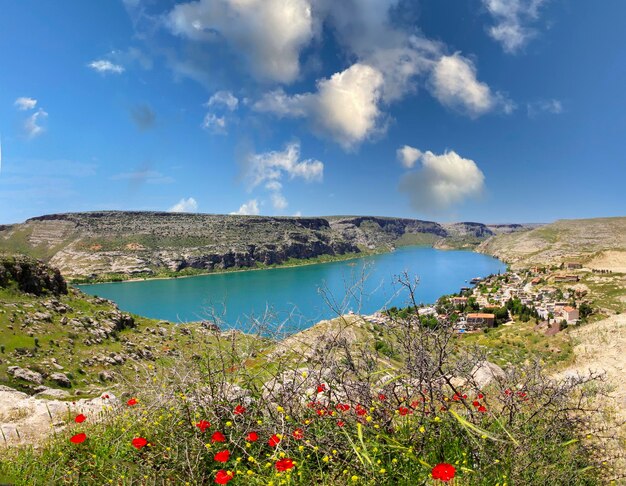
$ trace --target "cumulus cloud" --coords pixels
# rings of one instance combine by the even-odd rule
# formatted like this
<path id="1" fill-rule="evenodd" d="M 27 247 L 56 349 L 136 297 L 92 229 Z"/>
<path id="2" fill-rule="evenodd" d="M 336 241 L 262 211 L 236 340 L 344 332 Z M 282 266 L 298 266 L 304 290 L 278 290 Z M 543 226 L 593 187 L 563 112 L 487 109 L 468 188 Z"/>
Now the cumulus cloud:
<path id="1" fill-rule="evenodd" d="M 237 109 L 239 102 L 238 98 L 233 95 L 231 91 L 219 91 L 213 94 L 205 106 L 210 107 L 219 107 L 224 108 L 230 111 L 233 111 Z"/>
<path id="2" fill-rule="evenodd" d="M 418 169 L 407 173 L 402 178 L 400 184 L 400 191 L 408 195 L 412 207 L 419 212 L 436 213 L 447 209 L 469 198 L 481 195 L 484 188 L 484 175 L 475 162 L 460 156 L 455 151 L 448 151 L 438 155 L 426 150 L 419 158 L 421 165 Z"/>
<path id="3" fill-rule="evenodd" d="M 168 209 L 168 212 L 181 213 L 196 212 L 198 208 L 198 205 L 195 199 L 191 197 L 187 198 L 187 199 L 183 198 L 177 203 Z"/>
<path id="4" fill-rule="evenodd" d="M 561 114 L 563 110 L 562 102 L 558 100 L 554 99 L 548 100 L 543 100 L 532 102 L 527 104 L 527 112 L 529 117 L 533 118 L 542 114 Z"/>
<path id="5" fill-rule="evenodd" d="M 382 94 L 381 89 L 384 82 L 382 73 L 373 67 L 358 63 L 339 73 L 336 73 L 329 78 L 318 81 L 317 92 L 288 96 L 281 90 L 268 93 L 253 106 L 256 111 L 272 113 L 280 117 L 303 117 L 308 119 L 316 131 L 335 140 L 345 148 L 349 149 L 382 129 L 381 122 L 382 113 L 379 105 Z"/>
<path id="6" fill-rule="evenodd" d="M 422 155 L 422 153 L 419 149 L 406 145 L 397 150 L 397 158 L 400 162 L 405 168 L 413 168 L 415 164 L 419 159 Z"/>
<path id="7" fill-rule="evenodd" d="M 530 39 L 536 35 L 536 30 L 531 26 L 538 18 L 538 13 L 539 9 L 547 0 L 483 0 L 483 4 L 493 18 L 495 22 L 488 30 L 489 35 L 495 40 L 501 44 L 505 52 L 510 53 L 516 53 L 526 45 Z"/>
<path id="8" fill-rule="evenodd" d="M 254 75 L 261 79 L 286 83 L 294 81 L 300 73 L 299 51 L 312 41 L 314 34 L 314 27 L 311 4 L 308 0 L 199 0 L 176 5 L 168 15 L 166 24 L 174 34 L 197 41 L 212 42 L 225 41 L 244 57 Z"/>
<path id="9" fill-rule="evenodd" d="M 234 215 L 256 215 L 260 214 L 260 212 L 258 200 L 253 199 L 241 205 L 238 211 L 232 212 L 229 214 Z"/>
<path id="10" fill-rule="evenodd" d="M 258 154 L 253 153 L 248 155 L 245 164 L 244 170 L 246 179 L 248 180 L 250 189 L 252 189 L 263 183 L 269 184 L 273 184 L 279 181 L 285 175 L 290 179 L 300 178 L 307 182 L 322 181 L 324 165 L 322 162 L 312 159 L 300 160 L 300 144 L 296 142 L 287 145 L 284 151 L 274 151 Z M 280 187 L 274 185 L 270 187 L 280 189 Z"/>
<path id="11" fill-rule="evenodd" d="M 202 124 L 202 128 L 213 134 L 221 134 L 223 135 L 227 133 L 227 122 L 225 116 L 218 116 L 213 113 L 207 113 L 204 118 Z"/>
<path id="12" fill-rule="evenodd" d="M 449 56 L 442 56 L 436 64 L 431 74 L 431 90 L 434 96 L 445 106 L 462 112 L 473 117 L 479 116 L 500 106 L 504 112 L 509 113 L 515 108 L 513 103 L 500 93 L 493 93 L 489 86 L 485 83 L 478 81 L 475 67 L 472 61 L 460 55 L 459 52 Z"/>
<path id="13" fill-rule="evenodd" d="M 301 179 L 307 182 L 320 182 L 323 177 L 324 164 L 317 160 L 310 159 L 300 160 L 300 144 L 295 142 L 287 145 L 283 151 L 272 151 L 258 154 L 254 153 L 248 154 L 244 161 L 244 176 L 248 183 L 249 191 L 261 185 L 269 192 L 272 205 L 277 211 L 282 211 L 288 207 L 288 201 L 282 192 L 283 186 L 282 179 Z"/>
<path id="14" fill-rule="evenodd" d="M 281 211 L 287 208 L 288 206 L 288 202 L 286 198 L 281 194 L 277 192 L 276 192 L 271 195 L 271 199 L 273 207 L 277 210 Z"/>
<path id="15" fill-rule="evenodd" d="M 39 110 L 27 118 L 24 123 L 23 127 L 27 137 L 31 139 L 35 138 L 42 134 L 45 130 L 43 125 L 49 114 L 42 109 Z"/>
<path id="16" fill-rule="evenodd" d="M 18 109 L 19 110 L 24 111 L 34 109 L 37 104 L 37 100 L 29 97 L 20 97 L 15 100 L 14 104 Z"/>
<path id="17" fill-rule="evenodd" d="M 103 74 L 112 73 L 119 74 L 124 73 L 125 69 L 122 65 L 116 64 L 108 60 L 100 59 L 102 60 L 95 60 L 88 64 L 88 67 L 98 72 Z"/>

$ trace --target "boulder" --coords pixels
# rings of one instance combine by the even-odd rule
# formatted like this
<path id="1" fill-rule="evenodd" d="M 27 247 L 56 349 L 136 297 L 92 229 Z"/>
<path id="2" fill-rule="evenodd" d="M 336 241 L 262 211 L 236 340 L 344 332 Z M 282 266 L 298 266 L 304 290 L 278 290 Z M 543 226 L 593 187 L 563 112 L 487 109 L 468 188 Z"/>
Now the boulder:
<path id="1" fill-rule="evenodd" d="M 71 382 L 69 378 L 63 373 L 58 372 L 56 373 L 51 374 L 49 378 L 53 381 L 58 385 L 65 388 L 70 388 L 71 386 Z"/>
<path id="2" fill-rule="evenodd" d="M 39 373 L 28 369 L 21 368 L 17 366 L 10 366 L 7 371 L 10 375 L 17 379 L 20 379 L 32 383 L 38 384 L 42 384 L 43 380 L 43 376 Z"/>

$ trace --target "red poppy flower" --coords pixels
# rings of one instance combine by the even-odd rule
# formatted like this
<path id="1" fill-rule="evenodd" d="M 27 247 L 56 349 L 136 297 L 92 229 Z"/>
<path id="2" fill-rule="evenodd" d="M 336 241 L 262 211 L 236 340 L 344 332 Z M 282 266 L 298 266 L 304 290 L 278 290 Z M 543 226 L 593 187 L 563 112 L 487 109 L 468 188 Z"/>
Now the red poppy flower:
<path id="1" fill-rule="evenodd" d="M 345 425 L 345 422 L 341 420 L 338 420 L 337 422 L 337 426 L 342 427 Z"/>
<path id="2" fill-rule="evenodd" d="M 323 416 L 327 414 L 327 413 L 326 409 L 321 408 L 323 409 L 318 409 L 316 412 L 318 416 Z"/>
<path id="3" fill-rule="evenodd" d="M 275 447 L 280 443 L 281 439 L 275 434 L 273 434 L 268 441 L 268 445 L 271 447 Z"/>
<path id="4" fill-rule="evenodd" d="M 300 440 L 304 438 L 304 430 L 300 428 L 296 429 L 295 429 L 293 433 L 293 437 L 298 440 Z"/>
<path id="5" fill-rule="evenodd" d="M 137 404 L 138 402 L 136 398 L 132 398 L 126 402 L 128 406 L 133 406 Z"/>
<path id="6" fill-rule="evenodd" d="M 388 398 L 387 397 L 385 394 L 381 393 L 380 393 L 379 392 L 378 397 L 380 401 L 384 401 Z"/>
<path id="7" fill-rule="evenodd" d="M 234 473 L 230 471 L 220 470 L 216 473 L 215 479 L 215 483 L 222 485 L 225 485 L 229 483 L 234 477 Z"/>
<path id="8" fill-rule="evenodd" d="M 459 401 L 460 399 L 459 395 L 458 394 L 454 394 L 452 398 L 453 401 Z"/>
<path id="9" fill-rule="evenodd" d="M 478 401 L 473 401 L 472 404 L 474 407 L 478 407 L 480 406 L 480 402 Z"/>
<path id="10" fill-rule="evenodd" d="M 259 438 L 258 433 L 254 432 L 251 432 L 247 434 L 246 439 L 247 441 L 252 442 L 256 442 L 258 439 Z"/>
<path id="11" fill-rule="evenodd" d="M 412 412 L 409 408 L 401 406 L 401 407 L 398 408 L 398 411 L 401 416 L 406 416 L 407 414 L 411 414 Z"/>
<path id="12" fill-rule="evenodd" d="M 80 433 L 75 435 L 70 438 L 70 442 L 74 443 L 75 444 L 79 444 L 85 441 L 86 439 L 87 438 L 85 433 Z"/>
<path id="13" fill-rule="evenodd" d="M 214 460 L 223 463 L 228 462 L 229 458 L 230 458 L 230 454 L 229 450 L 224 450 L 219 452 L 214 455 Z"/>
<path id="14" fill-rule="evenodd" d="M 454 478 L 456 470 L 454 466 L 450 464 L 446 463 L 440 463 L 433 467 L 431 474 L 433 479 L 438 479 L 442 481 L 447 482 Z"/>
<path id="15" fill-rule="evenodd" d="M 348 411 L 350 409 L 350 405 L 348 404 L 341 404 L 341 403 L 336 405 L 337 410 L 344 412 Z"/>
<path id="16" fill-rule="evenodd" d="M 218 431 L 217 431 L 213 433 L 211 437 L 211 441 L 214 443 L 219 442 L 225 442 L 226 440 L 224 434 Z"/>
<path id="17" fill-rule="evenodd" d="M 326 390 L 326 386 L 325 384 L 321 384 L 317 386 L 317 393 L 321 393 L 325 391 Z"/>
<path id="18" fill-rule="evenodd" d="M 512 393 L 513 392 L 509 389 L 506 389 L 504 393 L 508 396 L 510 396 Z"/>
<path id="19" fill-rule="evenodd" d="M 293 460 L 289 458 L 284 458 L 279 460 L 275 463 L 275 465 L 276 469 L 280 472 L 288 471 L 289 470 L 293 468 L 294 466 Z"/>
<path id="20" fill-rule="evenodd" d="M 202 420 L 195 424 L 195 425 L 201 432 L 205 432 L 206 430 L 207 429 L 211 427 L 211 423 L 205 420 Z"/>
<path id="21" fill-rule="evenodd" d="M 103 399 L 108 399 L 110 398 L 108 394 L 105 394 L 100 397 Z"/>
<path id="22" fill-rule="evenodd" d="M 362 416 L 367 414 L 367 410 L 361 406 L 359 405 L 355 408 L 357 415 Z"/>
<path id="23" fill-rule="evenodd" d="M 77 423 L 83 423 L 86 419 L 88 417 L 84 416 L 86 415 L 80 414 L 76 416 L 74 420 Z"/>
<path id="24" fill-rule="evenodd" d="M 133 447 L 134 447 L 139 450 L 146 446 L 148 442 L 145 438 L 141 437 L 138 437 L 133 439 L 131 443 Z"/>
<path id="25" fill-rule="evenodd" d="M 477 396 L 478 399 L 483 399 L 484 397 L 485 396 L 481 393 L 480 392 Z"/>
<path id="26" fill-rule="evenodd" d="M 487 411 L 486 407 L 485 407 L 481 405 L 481 406 L 478 407 L 478 411 L 482 413 L 486 413 Z"/>
<path id="27" fill-rule="evenodd" d="M 524 392 L 518 392 L 517 395 L 521 398 L 526 397 L 526 393 Z"/>
<path id="28" fill-rule="evenodd" d="M 463 399 L 467 399 L 468 398 L 467 394 L 463 394 Z M 483 398 L 481 397 L 479 396 L 479 398 Z"/>
<path id="29" fill-rule="evenodd" d="M 245 413 L 246 412 L 246 408 L 240 405 L 237 405 L 235 408 L 233 413 L 236 415 L 241 415 Z"/>

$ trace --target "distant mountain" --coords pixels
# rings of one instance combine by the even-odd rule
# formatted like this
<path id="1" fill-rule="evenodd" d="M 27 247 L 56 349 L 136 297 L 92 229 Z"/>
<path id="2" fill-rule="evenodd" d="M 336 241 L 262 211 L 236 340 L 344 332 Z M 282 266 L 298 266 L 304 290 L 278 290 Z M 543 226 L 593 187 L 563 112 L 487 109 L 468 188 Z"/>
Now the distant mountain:
<path id="1" fill-rule="evenodd" d="M 501 234 L 487 240 L 478 246 L 477 251 L 493 255 L 518 267 L 535 265 L 558 264 L 570 261 L 581 263 L 590 268 L 607 269 L 626 272 L 626 217 L 583 219 L 575 220 L 562 220 L 521 233 Z"/>
<path id="2" fill-rule="evenodd" d="M 105 211 L 46 215 L 30 219 L 21 224 L 0 226 L 0 251 L 24 254 L 42 259 L 57 267 L 68 277 L 143 276 L 174 274 L 185 271 L 211 271 L 232 268 L 247 268 L 280 264 L 290 261 L 324 257 L 337 257 L 364 252 L 388 250 L 400 245 L 419 244 L 437 245 L 443 247 L 474 247 L 486 239 L 497 234 L 528 230 L 524 225 L 486 225 L 479 223 L 442 224 L 414 219 L 364 216 L 342 216 L 311 218 L 248 216 L 147 212 Z"/>

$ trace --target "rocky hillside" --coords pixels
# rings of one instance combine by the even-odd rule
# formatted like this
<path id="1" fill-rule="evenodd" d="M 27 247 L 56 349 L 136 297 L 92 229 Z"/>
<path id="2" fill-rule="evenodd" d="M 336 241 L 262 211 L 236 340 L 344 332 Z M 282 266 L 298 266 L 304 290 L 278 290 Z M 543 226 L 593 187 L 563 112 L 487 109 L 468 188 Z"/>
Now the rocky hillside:
<path id="1" fill-rule="evenodd" d="M 122 277 L 173 274 L 186 270 L 209 271 L 233 268 L 247 268 L 279 264 L 295 259 L 309 259 L 324 256 L 334 257 L 379 249 L 388 250 L 398 245 L 443 243 L 449 247 L 472 246 L 495 234 L 526 229 L 520 225 L 487 225 L 476 223 L 441 224 L 433 222 L 399 218 L 365 217 L 294 218 L 142 212 L 91 212 L 49 215 L 29 219 L 24 224 L 0 226 L 0 250 L 30 255 L 47 261 L 69 277 L 98 277 L 115 274 Z"/>
<path id="2" fill-rule="evenodd" d="M 559 264 L 569 261 L 579 262 L 590 268 L 626 272 L 626 217 L 606 218 L 571 220 L 562 220 L 526 232 L 498 235 L 487 240 L 478 247 L 478 251 L 493 255 L 518 267 L 537 265 Z"/>

